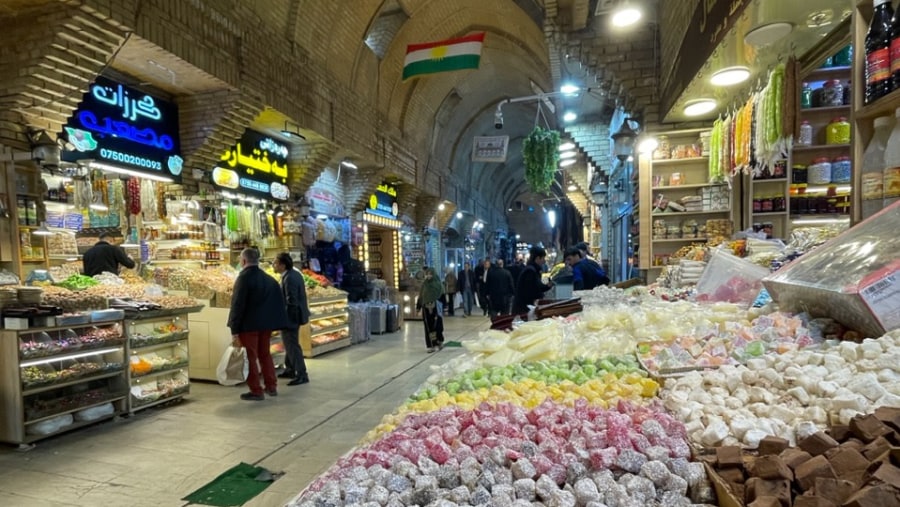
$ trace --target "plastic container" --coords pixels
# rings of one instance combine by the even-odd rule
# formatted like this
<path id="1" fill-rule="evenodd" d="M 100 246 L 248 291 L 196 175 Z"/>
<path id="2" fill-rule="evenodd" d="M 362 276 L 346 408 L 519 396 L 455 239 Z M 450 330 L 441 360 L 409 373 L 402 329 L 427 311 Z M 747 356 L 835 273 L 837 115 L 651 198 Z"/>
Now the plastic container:
<path id="1" fill-rule="evenodd" d="M 106 310 L 100 310 L 91 312 L 91 322 L 105 322 L 121 320 L 124 318 L 124 311 L 119 309 L 108 309 Z"/>
<path id="2" fill-rule="evenodd" d="M 828 107 L 841 106 L 843 103 L 843 86 L 840 80 L 834 79 L 836 80 L 825 81 L 821 98 L 822 103 L 822 107 Z"/>
<path id="3" fill-rule="evenodd" d="M 836 158 L 832 161 L 831 174 L 831 181 L 834 183 L 850 183 L 852 178 L 852 164 L 849 156 L 841 156 Z"/>
<path id="4" fill-rule="evenodd" d="M 799 136 L 797 142 L 800 145 L 809 146 L 807 145 L 812 145 L 813 139 L 813 128 L 807 120 L 803 120 L 799 129 Z"/>
<path id="5" fill-rule="evenodd" d="M 900 201 L 900 123 L 896 123 L 892 131 L 885 150 L 885 158 L 883 176 L 883 189 L 884 195 L 883 206 L 886 207 L 895 202 Z M 898 108 L 894 114 L 900 119 L 900 108 Z"/>
<path id="6" fill-rule="evenodd" d="M 891 135 L 891 131 L 894 121 L 890 116 L 874 118 L 874 135 L 864 151 L 861 174 L 862 184 L 862 218 L 868 218 L 881 209 L 883 205 L 883 180 L 885 164 L 885 152 L 888 141 Z"/>
<path id="7" fill-rule="evenodd" d="M 749 306 L 753 303 L 762 287 L 762 281 L 769 273 L 768 269 L 744 260 L 720 250 L 715 250 L 697 285 L 697 300 L 708 302 L 730 302 Z"/>
<path id="8" fill-rule="evenodd" d="M 808 181 L 808 167 L 804 165 L 800 164 L 795 164 L 792 168 L 792 172 L 791 179 L 792 183 L 797 184 L 803 184 L 805 185 Z"/>
<path id="9" fill-rule="evenodd" d="M 800 105 L 801 109 L 807 109 L 812 107 L 812 99 L 813 93 L 812 89 L 808 83 L 802 83 Z"/>
<path id="10" fill-rule="evenodd" d="M 840 118 L 835 118 L 826 126 L 826 144 L 830 145 L 839 144 L 850 144 L 850 125 L 845 117 L 838 117 Z"/>
<path id="11" fill-rule="evenodd" d="M 832 165 L 827 157 L 820 157 L 815 159 L 814 163 L 808 167 L 808 183 L 814 185 L 822 185 L 831 183 L 832 177 Z"/>

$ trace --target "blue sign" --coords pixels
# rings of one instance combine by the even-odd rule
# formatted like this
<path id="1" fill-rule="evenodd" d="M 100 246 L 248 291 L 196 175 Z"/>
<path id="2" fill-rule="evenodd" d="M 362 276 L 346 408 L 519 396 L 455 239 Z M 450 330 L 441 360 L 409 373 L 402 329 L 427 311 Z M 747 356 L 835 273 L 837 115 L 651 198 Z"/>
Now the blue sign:
<path id="1" fill-rule="evenodd" d="M 183 160 L 180 153 L 178 112 L 175 104 L 149 95 L 103 77 L 97 77 L 84 96 L 75 113 L 65 127 L 66 136 L 75 149 L 63 152 L 62 159 L 73 162 L 87 159 L 143 173 L 169 178 L 180 183 L 183 166 Z"/>
<path id="2" fill-rule="evenodd" d="M 288 164 L 289 146 L 264 134 L 247 129 L 237 144 L 222 154 L 219 162 L 212 172 L 214 186 L 241 193 L 279 201 L 287 201 L 290 197 L 288 182 Z"/>

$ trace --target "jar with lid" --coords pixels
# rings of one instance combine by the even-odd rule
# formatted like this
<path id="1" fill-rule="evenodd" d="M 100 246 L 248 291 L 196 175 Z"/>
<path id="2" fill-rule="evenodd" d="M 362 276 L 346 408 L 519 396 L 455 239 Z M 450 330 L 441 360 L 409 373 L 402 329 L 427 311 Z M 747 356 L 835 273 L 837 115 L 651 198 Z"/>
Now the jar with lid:
<path id="1" fill-rule="evenodd" d="M 772 212 L 773 210 L 773 199 L 771 196 L 761 197 L 761 211 L 765 213 Z"/>
<path id="2" fill-rule="evenodd" d="M 773 197 L 772 203 L 773 211 L 776 212 L 782 212 L 786 211 L 786 200 L 784 194 L 778 194 Z"/>
<path id="3" fill-rule="evenodd" d="M 754 213 L 757 213 L 762 212 L 762 197 L 758 196 L 754 196 L 752 203 L 752 208 Z"/>
<path id="4" fill-rule="evenodd" d="M 843 86 L 840 80 L 834 79 L 825 82 L 822 93 L 821 100 L 821 107 L 830 107 L 841 106 L 843 103 Z"/>
<path id="5" fill-rule="evenodd" d="M 792 168 L 791 181 L 795 184 L 806 184 L 808 181 L 808 170 L 807 166 L 800 164 L 795 164 Z"/>
<path id="6" fill-rule="evenodd" d="M 812 97 L 813 93 L 812 89 L 808 83 L 802 83 L 800 102 L 801 109 L 807 109 L 812 107 Z"/>
<path id="7" fill-rule="evenodd" d="M 852 178 L 852 164 L 849 156 L 838 156 L 832 162 L 832 168 L 831 181 L 834 183 L 849 183 Z"/>
<path id="8" fill-rule="evenodd" d="M 812 144 L 813 140 L 813 129 L 811 125 L 808 120 L 803 120 L 799 128 L 799 136 L 796 144 L 807 146 Z"/>
<path id="9" fill-rule="evenodd" d="M 772 163 L 772 169 L 771 173 L 772 177 L 778 179 L 786 177 L 786 166 L 787 162 L 784 160 L 780 160 Z"/>
<path id="10" fill-rule="evenodd" d="M 657 149 L 653 153 L 653 159 L 657 160 L 664 159 L 669 159 L 671 155 L 671 148 L 669 140 L 667 136 L 659 136 L 658 141 L 658 145 Z"/>
<path id="11" fill-rule="evenodd" d="M 832 174 L 832 165 L 827 157 L 820 157 L 815 159 L 813 164 L 808 167 L 808 183 L 814 185 L 824 185 L 831 182 Z"/>
<path id="12" fill-rule="evenodd" d="M 850 140 L 850 125 L 846 117 L 839 117 L 832 120 L 826 127 L 826 144 L 849 144 Z"/>

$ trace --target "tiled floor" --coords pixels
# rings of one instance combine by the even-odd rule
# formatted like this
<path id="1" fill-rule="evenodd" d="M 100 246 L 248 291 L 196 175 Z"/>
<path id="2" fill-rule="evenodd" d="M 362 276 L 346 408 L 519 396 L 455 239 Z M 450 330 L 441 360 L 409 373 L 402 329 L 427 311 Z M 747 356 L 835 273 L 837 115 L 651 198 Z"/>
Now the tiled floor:
<path id="1" fill-rule="evenodd" d="M 436 354 L 426 354 L 421 321 L 410 321 L 397 333 L 373 337 L 371 341 L 306 361 L 312 378 L 308 385 L 290 387 L 281 379 L 278 397 L 261 402 L 245 402 L 237 398 L 246 387 L 227 387 L 206 383 L 194 383 L 188 400 L 172 406 L 141 412 L 132 417 L 87 428 L 41 442 L 29 452 L 17 452 L 14 446 L 0 446 L 0 507 L 58 506 L 184 506 L 183 497 L 241 461 L 261 466 L 286 474 L 246 505 L 256 507 L 285 505 L 315 477 L 356 444 L 382 417 L 395 409 L 430 375 L 432 367 L 460 353 L 461 349 L 447 348 Z M 449 317 L 445 319 L 446 341 L 456 340 L 489 327 L 486 317 Z"/>

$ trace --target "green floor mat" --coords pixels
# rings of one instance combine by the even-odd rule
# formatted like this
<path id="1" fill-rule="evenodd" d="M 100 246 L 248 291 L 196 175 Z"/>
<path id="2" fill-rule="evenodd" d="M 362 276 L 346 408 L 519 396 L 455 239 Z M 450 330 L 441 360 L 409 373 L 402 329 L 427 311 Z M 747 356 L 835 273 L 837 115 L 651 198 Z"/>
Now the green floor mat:
<path id="1" fill-rule="evenodd" d="M 460 347 L 462 346 L 461 342 L 457 341 L 450 341 L 444 343 L 444 347 Z"/>
<path id="2" fill-rule="evenodd" d="M 242 463 L 230 469 L 183 499 L 191 503 L 221 507 L 236 507 L 244 504 L 265 490 L 277 478 L 264 468 Z"/>

